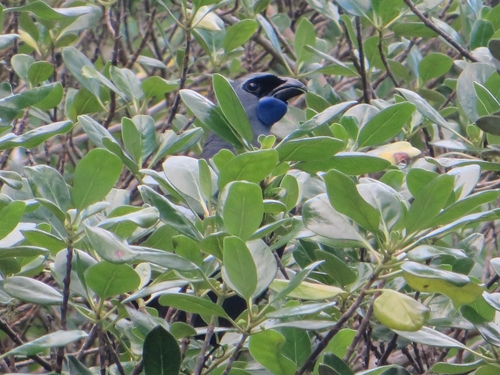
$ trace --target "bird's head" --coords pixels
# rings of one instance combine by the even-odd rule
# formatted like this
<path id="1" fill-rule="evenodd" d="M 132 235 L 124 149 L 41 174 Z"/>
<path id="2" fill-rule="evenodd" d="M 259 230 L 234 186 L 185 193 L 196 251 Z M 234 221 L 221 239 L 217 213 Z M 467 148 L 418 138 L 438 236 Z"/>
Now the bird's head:
<path id="1" fill-rule="evenodd" d="M 271 126 L 283 118 L 287 111 L 288 100 L 307 92 L 305 85 L 295 79 L 278 77 L 272 74 L 266 73 L 252 73 L 234 81 L 232 84 L 236 92 L 246 111 L 253 128 L 255 138 L 262 134 L 269 135 Z"/>

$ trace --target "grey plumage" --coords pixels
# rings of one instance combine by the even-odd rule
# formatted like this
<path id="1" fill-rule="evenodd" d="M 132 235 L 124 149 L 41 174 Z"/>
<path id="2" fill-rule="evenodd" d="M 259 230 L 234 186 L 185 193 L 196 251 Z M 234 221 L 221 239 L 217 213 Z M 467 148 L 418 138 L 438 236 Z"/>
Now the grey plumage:
<path id="1" fill-rule="evenodd" d="M 252 73 L 234 81 L 231 83 L 243 106 L 249 119 L 254 135 L 252 144 L 258 147 L 258 139 L 259 135 L 270 135 L 272 125 L 281 119 L 286 111 L 286 105 L 288 100 L 306 92 L 306 88 L 300 81 L 290 78 L 283 78 L 267 73 Z M 209 159 L 222 149 L 228 149 L 234 152 L 234 147 L 213 133 L 209 133 L 200 158 Z"/>

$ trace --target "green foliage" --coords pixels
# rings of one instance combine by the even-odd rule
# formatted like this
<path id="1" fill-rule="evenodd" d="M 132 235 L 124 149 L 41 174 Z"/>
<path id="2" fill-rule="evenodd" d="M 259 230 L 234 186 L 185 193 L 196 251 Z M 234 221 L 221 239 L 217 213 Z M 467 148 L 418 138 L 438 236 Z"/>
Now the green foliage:
<path id="1" fill-rule="evenodd" d="M 0 57 L 0 339 L 2 372 L 92 374 L 187 374 L 246 375 L 258 372 L 276 374 L 497 374 L 499 367 L 500 328 L 495 317 L 500 308 L 500 258 L 496 257 L 500 159 L 500 6 L 494 1 L 327 0 L 304 1 L 235 0 L 71 2 L 7 0 L 0 7 Z M 301 98 L 290 100 L 288 114 L 255 146 L 251 120 L 230 81 L 250 72 L 269 72 L 303 81 L 309 91 Z M 211 131 L 231 145 L 209 160 L 197 159 Z"/>

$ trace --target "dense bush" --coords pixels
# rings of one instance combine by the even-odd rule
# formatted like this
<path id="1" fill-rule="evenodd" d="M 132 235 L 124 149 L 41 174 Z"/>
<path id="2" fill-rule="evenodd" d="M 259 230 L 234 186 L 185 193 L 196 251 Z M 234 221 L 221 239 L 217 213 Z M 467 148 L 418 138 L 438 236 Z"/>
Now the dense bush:
<path id="1" fill-rule="evenodd" d="M 499 280 L 500 258 L 496 258 L 500 157 L 500 8 L 497 1 L 413 0 L 225 0 L 175 0 L 58 1 L 5 0 L 1 9 L 0 65 L 0 372 L 91 374 L 321 374 L 499 374 L 500 329 L 495 318 L 500 308 Z M 249 122 L 228 81 L 250 72 L 271 72 L 307 82 L 308 93 L 292 102 L 285 118 L 273 127 L 274 135 L 260 138 L 261 149 L 251 150 Z M 209 130 L 243 149 L 237 155 L 224 149 L 209 161 L 197 159 Z"/>

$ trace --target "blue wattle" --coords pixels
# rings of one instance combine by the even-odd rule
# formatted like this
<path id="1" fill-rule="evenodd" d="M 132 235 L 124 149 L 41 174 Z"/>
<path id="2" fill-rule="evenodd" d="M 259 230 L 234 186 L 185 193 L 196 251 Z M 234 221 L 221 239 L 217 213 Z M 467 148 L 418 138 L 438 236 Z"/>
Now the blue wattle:
<path id="1" fill-rule="evenodd" d="M 260 121 L 265 125 L 270 127 L 284 117 L 287 111 L 287 104 L 280 100 L 273 97 L 263 97 L 259 102 L 257 109 L 257 116 Z"/>

